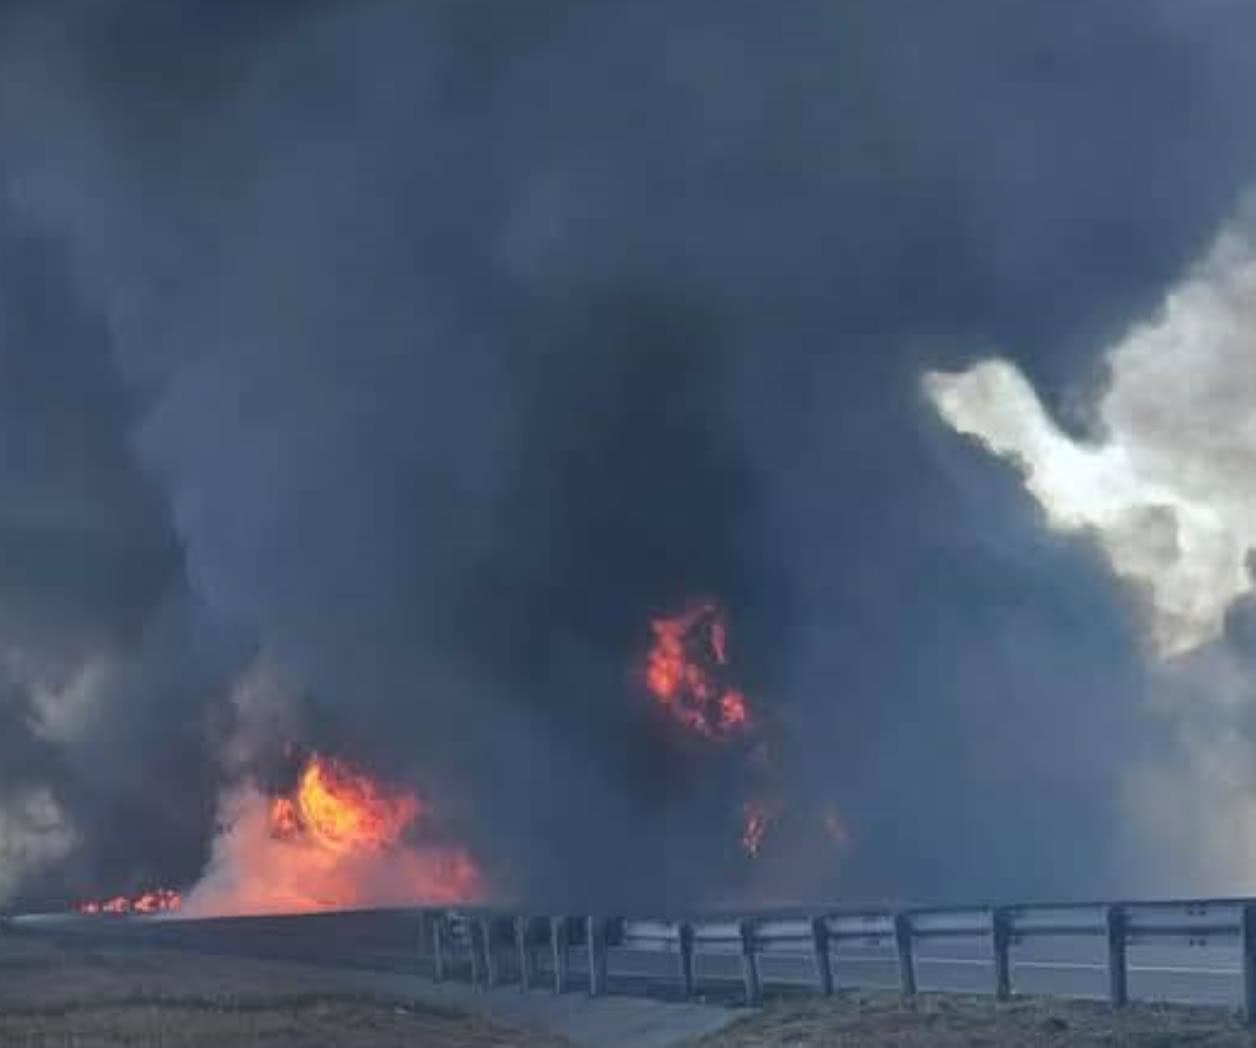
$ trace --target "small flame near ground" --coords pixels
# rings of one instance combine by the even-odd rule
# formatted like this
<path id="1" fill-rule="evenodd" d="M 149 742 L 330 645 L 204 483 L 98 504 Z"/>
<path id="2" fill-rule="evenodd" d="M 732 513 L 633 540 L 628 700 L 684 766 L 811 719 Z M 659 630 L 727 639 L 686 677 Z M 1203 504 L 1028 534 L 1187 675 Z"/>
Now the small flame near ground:
<path id="1" fill-rule="evenodd" d="M 79 903 L 74 907 L 78 913 L 86 915 L 152 915 L 171 912 L 179 909 L 183 901 L 180 893 L 170 889 L 159 888 L 132 896 L 119 895 L 105 900 L 90 900 Z"/>
<path id="2" fill-rule="evenodd" d="M 182 913 L 199 916 L 257 913 L 293 913 L 372 906 L 463 903 L 482 895 L 482 873 L 465 847 L 427 839 L 430 808 L 414 794 L 385 785 L 340 759 L 312 753 L 304 762 L 291 792 L 270 797 L 249 786 L 226 798 L 225 828 L 215 841 L 207 873 L 189 893 Z"/>
<path id="3" fill-rule="evenodd" d="M 761 852 L 765 836 L 771 823 L 775 820 L 777 814 L 775 806 L 763 801 L 751 800 L 742 805 L 742 831 L 740 841 L 743 850 L 750 858 L 757 858 Z"/>
<path id="4" fill-rule="evenodd" d="M 845 851 L 851 846 L 852 842 L 851 832 L 836 805 L 831 804 L 822 811 L 821 822 L 826 838 L 838 851 Z"/>

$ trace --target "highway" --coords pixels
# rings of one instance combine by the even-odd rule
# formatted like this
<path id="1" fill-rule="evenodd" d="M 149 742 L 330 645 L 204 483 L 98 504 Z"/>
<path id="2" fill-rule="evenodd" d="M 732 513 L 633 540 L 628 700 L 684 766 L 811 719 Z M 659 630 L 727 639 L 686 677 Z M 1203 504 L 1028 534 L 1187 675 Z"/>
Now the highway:
<path id="1" fill-rule="evenodd" d="M 193 920 L 65 915 L 30 915 L 8 919 L 12 933 L 49 934 L 112 947 L 129 943 L 396 973 L 432 974 L 432 958 L 423 947 L 419 914 L 406 911 L 365 911 L 301 916 Z M 1131 998 L 1238 1007 L 1242 1003 L 1238 941 L 1223 939 L 1190 946 L 1133 944 L 1128 948 L 1129 990 Z M 1013 992 L 1101 998 L 1108 992 L 1104 942 L 1095 936 L 1038 940 L 1013 946 Z M 917 947 L 917 980 L 921 991 L 990 993 L 994 978 L 987 940 L 956 938 Z M 611 947 L 609 951 L 607 988 L 611 994 L 638 994 L 673 1000 L 680 998 L 678 956 L 669 952 Z M 838 988 L 897 989 L 897 961 L 891 944 L 879 945 L 845 944 L 832 955 Z M 731 948 L 719 953 L 698 953 L 695 959 L 697 995 L 713 1003 L 738 1003 L 741 993 L 740 957 Z M 810 991 L 815 979 L 809 953 L 761 954 L 760 969 L 765 995 L 784 995 Z M 570 950 L 568 987 L 575 993 L 587 988 L 587 959 L 582 946 Z M 500 982 L 511 983 L 519 976 L 515 951 L 507 947 L 498 952 Z M 470 961 L 455 951 L 449 977 L 455 980 L 470 979 Z M 549 949 L 537 949 L 540 985 L 552 985 Z"/>

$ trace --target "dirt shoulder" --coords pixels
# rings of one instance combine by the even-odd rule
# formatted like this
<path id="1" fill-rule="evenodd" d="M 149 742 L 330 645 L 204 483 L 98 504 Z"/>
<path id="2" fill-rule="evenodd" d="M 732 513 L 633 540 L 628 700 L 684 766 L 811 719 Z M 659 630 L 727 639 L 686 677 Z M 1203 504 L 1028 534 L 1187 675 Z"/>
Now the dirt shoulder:
<path id="1" fill-rule="evenodd" d="M 1256 1045 L 1256 1038 L 1243 1028 L 1237 1016 L 1222 1009 L 1136 1004 L 1118 1013 L 1103 1003 L 1024 997 L 1000 1005 L 989 998 L 926 994 L 909 1003 L 894 994 L 843 994 L 832 997 L 777 1002 L 729 1026 L 726 1030 L 691 1043 L 706 1048 L 746 1048 L 765 1045 L 814 1046 L 859 1046 L 865 1048 L 954 1048 L 973 1046 L 1025 1046 L 1036 1048 L 1072 1046 L 1205 1046 L 1209 1048 Z"/>
<path id="2" fill-rule="evenodd" d="M 292 965 L 155 950 L 105 950 L 38 937 L 4 936 L 0 941 L 0 1045 L 73 1045 L 77 1048 L 154 1048 L 261 1044 L 281 1048 L 321 1044 L 361 1048 L 422 1044 L 436 1048 L 487 1048 L 491 1046 L 528 1045 L 556 1048 L 566 1042 L 547 1033 L 504 1025 L 481 1016 L 394 1003 L 346 993 L 333 977 Z"/>

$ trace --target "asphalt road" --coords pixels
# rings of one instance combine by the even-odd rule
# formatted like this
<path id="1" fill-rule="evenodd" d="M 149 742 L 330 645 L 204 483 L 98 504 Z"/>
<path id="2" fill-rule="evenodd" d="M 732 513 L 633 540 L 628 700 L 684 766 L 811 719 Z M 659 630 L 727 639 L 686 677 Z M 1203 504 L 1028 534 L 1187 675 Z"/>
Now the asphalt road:
<path id="1" fill-rule="evenodd" d="M 292 917 L 234 918 L 188 921 L 165 918 L 80 917 L 75 915 L 24 916 L 11 919 L 13 931 L 54 934 L 113 946 L 129 942 L 222 954 L 288 960 L 336 967 L 430 976 L 433 962 L 422 949 L 419 916 L 394 910 Z M 1241 973 L 1237 943 L 1223 941 L 1191 946 L 1130 945 L 1128 956 L 1130 994 L 1132 998 L 1236 1006 L 1241 1003 Z M 1013 949 L 1014 992 L 1100 998 L 1107 994 L 1106 946 L 1100 937 L 1030 941 Z M 922 991 L 989 992 L 994 982 L 988 941 L 951 939 L 920 945 L 917 956 L 918 985 Z M 678 957 L 667 952 L 611 948 L 608 967 L 608 989 L 611 994 L 634 994 L 679 1000 Z M 897 962 L 891 946 L 844 946 L 834 953 L 834 974 L 840 988 L 894 989 L 897 985 Z M 697 954 L 695 965 L 698 995 L 712 1002 L 738 1003 L 741 991 L 740 958 L 733 950 Z M 806 993 L 815 982 L 810 954 L 784 953 L 761 956 L 761 976 L 765 994 Z M 568 984 L 573 993 L 587 989 L 587 960 L 582 947 L 571 948 Z M 518 967 L 514 951 L 506 947 L 498 953 L 501 982 L 517 981 Z M 455 953 L 450 975 L 453 982 L 470 978 L 469 961 Z M 549 981 L 549 950 L 537 950 L 542 980 Z"/>

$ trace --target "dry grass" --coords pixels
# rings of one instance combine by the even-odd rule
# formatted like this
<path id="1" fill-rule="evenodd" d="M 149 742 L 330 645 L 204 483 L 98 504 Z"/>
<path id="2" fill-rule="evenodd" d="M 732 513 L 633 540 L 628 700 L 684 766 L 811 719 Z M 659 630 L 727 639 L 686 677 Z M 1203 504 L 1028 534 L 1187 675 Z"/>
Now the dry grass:
<path id="1" fill-rule="evenodd" d="M 394 1004 L 345 994 L 331 976 L 286 964 L 148 950 L 99 950 L 37 938 L 7 937 L 0 939 L 0 1045 L 36 1048 L 199 1048 L 240 1045 L 294 1048 L 317 1045 L 369 1048 L 422 1045 L 437 1048 L 493 1048 L 510 1045 L 560 1046 L 562 1040 L 545 1034 L 511 1029 L 477 1016 Z"/>
<path id="2" fill-rule="evenodd" d="M 206 1048 L 223 1045 L 254 1045 L 281 1046 L 342 1045 L 354 1048 L 397 1048 L 419 1044 L 436 1048 L 473 1048 L 546 1043 L 535 1034 L 511 1031 L 476 1017 L 444 1015 L 352 999 L 311 998 L 302 1000 L 283 999 L 246 1004 L 203 1002 L 145 1002 L 74 1006 L 52 1011 L 36 1011 L 0 1017 L 0 1044 L 50 1048 Z"/>
<path id="3" fill-rule="evenodd" d="M 1025 997 L 1001 1005 L 988 998 L 927 994 L 907 1003 L 895 994 L 849 994 L 776 1003 L 699 1042 L 705 1048 L 746 1048 L 763 1045 L 880 1048 L 967 1048 L 971 1046 L 1045 1048 L 1072 1046 L 1138 1046 L 1142 1048 L 1217 1048 L 1256 1045 L 1256 1040 L 1242 1027 L 1237 1017 L 1226 1010 L 1164 1005 L 1134 1005 L 1118 1013 L 1102 1003 Z"/>

